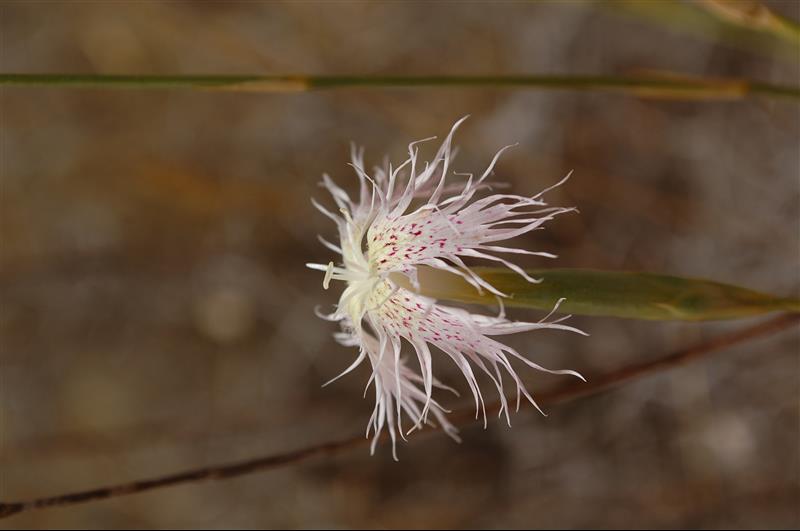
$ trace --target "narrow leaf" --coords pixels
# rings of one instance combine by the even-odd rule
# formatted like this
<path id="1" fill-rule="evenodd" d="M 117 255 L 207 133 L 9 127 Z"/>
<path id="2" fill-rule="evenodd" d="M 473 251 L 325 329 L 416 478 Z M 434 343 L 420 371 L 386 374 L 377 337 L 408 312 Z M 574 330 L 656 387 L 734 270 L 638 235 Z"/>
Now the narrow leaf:
<path id="1" fill-rule="evenodd" d="M 542 281 L 536 285 L 529 282 L 508 269 L 474 268 L 476 273 L 509 297 L 502 300 L 505 306 L 551 310 L 559 299 L 565 299 L 559 308 L 559 313 L 617 317 L 650 320 L 713 320 L 742 318 L 777 311 L 800 312 L 800 300 L 773 296 L 736 286 L 706 280 L 637 272 L 622 272 L 576 269 L 527 270 L 530 275 Z M 419 270 L 420 291 L 425 295 L 440 299 L 469 303 L 497 305 L 497 297 L 488 292 L 480 293 L 463 279 L 452 274 L 429 268 Z"/>

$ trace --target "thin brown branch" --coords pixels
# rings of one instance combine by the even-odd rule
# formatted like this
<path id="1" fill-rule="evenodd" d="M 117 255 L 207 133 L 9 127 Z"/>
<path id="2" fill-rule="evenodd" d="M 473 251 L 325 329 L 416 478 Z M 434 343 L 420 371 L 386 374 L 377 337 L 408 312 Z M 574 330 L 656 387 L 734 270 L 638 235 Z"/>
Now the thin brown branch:
<path id="1" fill-rule="evenodd" d="M 329 442 L 281 454 L 232 463 L 201 468 L 162 477 L 15 503 L 0 503 L 0 519 L 23 512 L 47 507 L 71 505 L 139 493 L 160 488 L 201 481 L 225 479 L 278 468 L 287 465 L 301 462 L 319 456 L 336 454 L 348 449 L 365 445 L 368 441 L 362 436 Z M 589 383 L 575 382 L 538 396 L 538 402 L 544 406 L 550 406 L 587 396 L 596 394 L 654 373 L 670 369 L 702 358 L 707 355 L 757 338 L 767 336 L 785 330 L 800 321 L 800 314 L 784 314 L 769 320 L 718 336 L 656 359 L 625 367 L 617 371 L 590 379 Z M 452 419 L 456 424 L 466 425 L 475 421 L 472 407 L 454 412 Z M 496 412 L 499 408 L 499 400 L 486 410 Z"/>

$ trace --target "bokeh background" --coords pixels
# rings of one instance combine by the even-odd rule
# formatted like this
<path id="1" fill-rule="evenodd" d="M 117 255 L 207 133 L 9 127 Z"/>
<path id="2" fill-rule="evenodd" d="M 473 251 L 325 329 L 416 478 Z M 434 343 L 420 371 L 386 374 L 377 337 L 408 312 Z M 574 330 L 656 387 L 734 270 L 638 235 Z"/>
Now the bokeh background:
<path id="1" fill-rule="evenodd" d="M 310 197 L 328 200 L 317 184 L 325 171 L 352 190 L 356 178 L 347 165 L 350 140 L 365 146 L 369 164 L 378 164 L 386 153 L 401 161 L 408 141 L 445 133 L 459 116 L 472 115 L 458 136 L 457 171 L 478 171 L 507 143 L 521 144 L 502 158 L 496 174 L 521 194 L 534 194 L 574 169 L 574 179 L 550 195 L 551 203 L 579 206 L 581 214 L 562 217 L 519 244 L 560 254 L 559 266 L 641 270 L 710 278 L 790 297 L 800 289 L 800 108 L 796 103 L 761 99 L 730 102 L 652 100 L 609 94 L 486 89 L 355 89 L 293 94 L 267 94 L 6 87 L 0 92 L 2 173 L 0 183 L 0 500 L 12 501 L 155 476 L 203 465 L 277 452 L 360 433 L 373 405 L 362 397 L 366 367 L 325 390 L 319 386 L 351 362 L 355 353 L 332 342 L 333 325 L 313 317 L 314 305 L 335 303 L 337 290 L 322 291 L 322 275 L 302 265 L 332 259 L 315 234 L 334 235 L 330 223 L 310 207 Z M 514 427 L 466 428 L 460 446 L 441 436 L 418 438 L 401 447 L 398 465 L 385 447 L 372 457 L 363 449 L 225 482 L 198 484 L 79 506 L 28 513 L 0 523 L 3 528 L 315 527 L 348 528 L 798 527 L 800 523 L 800 338 L 795 329 L 570 405 L 551 407 L 547 419 L 525 409 L 514 418 Z M 6 72 L 136 73 L 472 74 L 628 74 L 651 69 L 797 85 L 800 76 L 800 50 L 753 31 L 742 31 L 705 14 L 696 4 L 651 0 L 636 2 L 16 2 L 0 1 L 0 70 Z M 592 334 L 589 339 L 551 331 L 512 337 L 513 344 L 545 365 L 571 367 L 591 376 L 669 352 L 743 323 L 659 323 L 576 317 L 571 322 Z M 800 1 L 766 2 L 766 6 L 800 21 Z M 534 392 L 565 381 L 522 371 Z M 463 383 L 441 361 L 436 369 L 462 391 Z M 513 311 L 515 319 L 541 318 L 536 312 Z M 543 267 L 551 263 L 533 259 L 522 264 Z"/>

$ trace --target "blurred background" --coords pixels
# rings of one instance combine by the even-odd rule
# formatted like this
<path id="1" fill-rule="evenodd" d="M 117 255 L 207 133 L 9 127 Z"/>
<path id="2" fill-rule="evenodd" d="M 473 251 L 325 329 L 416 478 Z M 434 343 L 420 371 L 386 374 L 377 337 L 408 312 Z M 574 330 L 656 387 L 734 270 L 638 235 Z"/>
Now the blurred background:
<path id="1" fill-rule="evenodd" d="M 302 265 L 333 259 L 315 235 L 334 236 L 333 226 L 310 206 L 310 197 L 330 201 L 318 184 L 324 171 L 351 190 L 357 179 L 348 166 L 350 140 L 365 146 L 369 165 L 403 158 L 408 141 L 446 133 L 459 116 L 472 115 L 458 135 L 457 171 L 481 171 L 502 145 L 520 143 L 502 158 L 496 174 L 519 194 L 533 195 L 574 169 L 572 181 L 550 194 L 551 203 L 579 207 L 581 214 L 561 217 L 519 244 L 560 254 L 559 261 L 521 260 L 524 265 L 640 270 L 715 279 L 780 295 L 797 296 L 800 285 L 800 107 L 794 102 L 758 99 L 729 102 L 652 100 L 610 94 L 492 89 L 353 89 L 291 94 L 269 94 L 5 87 L 0 94 L 2 118 L 0 200 L 0 500 L 13 501 L 156 476 L 204 465 L 284 451 L 362 432 L 373 407 L 362 397 L 366 367 L 325 390 L 321 385 L 349 364 L 356 353 L 333 342 L 334 325 L 314 318 L 313 307 L 335 303 L 340 285 L 323 292 L 321 274 Z M 550 408 L 547 419 L 525 409 L 513 418 L 513 430 L 499 423 L 465 429 L 461 446 L 440 435 L 412 438 L 394 464 L 386 447 L 370 458 L 365 448 L 227 482 L 197 484 L 72 507 L 26 513 L 0 523 L 3 528 L 324 527 L 328 528 L 725 527 L 796 527 L 800 526 L 800 342 L 796 328 L 585 400 Z M 700 3 L 645 0 L 637 2 L 28 2 L 3 0 L 0 4 L 0 71 L 11 72 L 194 74 L 629 74 L 652 69 L 798 85 L 800 52 L 795 45 L 707 14 Z M 556 332 L 526 333 L 508 341 L 542 364 L 574 368 L 590 377 L 669 352 L 744 323 L 660 323 L 577 317 L 571 323 L 592 334 L 586 338 Z M 566 381 L 521 370 L 534 394 Z M 776 13 L 800 21 L 800 1 L 765 2 Z M 436 371 L 462 391 L 462 382 L 441 359 Z M 537 312 L 512 311 L 511 318 L 539 319 Z"/>

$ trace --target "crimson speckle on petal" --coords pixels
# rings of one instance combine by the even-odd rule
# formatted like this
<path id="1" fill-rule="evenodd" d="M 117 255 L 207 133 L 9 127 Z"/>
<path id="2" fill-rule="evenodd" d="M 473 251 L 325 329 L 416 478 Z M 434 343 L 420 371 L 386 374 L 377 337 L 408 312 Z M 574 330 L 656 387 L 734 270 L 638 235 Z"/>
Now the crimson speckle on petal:
<path id="1" fill-rule="evenodd" d="M 514 360 L 541 371 L 582 377 L 575 371 L 546 369 L 492 337 L 547 328 L 583 333 L 562 323 L 565 318 L 527 322 L 508 321 L 503 314 L 493 318 L 444 305 L 418 292 L 417 271 L 420 266 L 433 267 L 462 277 L 476 289 L 491 292 L 501 301 L 506 296 L 469 268 L 463 259 L 479 259 L 499 263 L 534 283 L 538 280 L 498 254 L 522 254 L 553 258 L 552 254 L 494 245 L 541 227 L 550 219 L 575 209 L 547 206 L 543 199 L 545 191 L 531 197 L 506 194 L 490 194 L 479 198 L 475 196 L 489 188 L 486 183 L 505 148 L 501 149 L 479 177 L 451 172 L 453 134 L 465 119 L 457 121 L 431 161 L 420 164 L 417 145 L 431 138 L 409 144 L 407 159 L 399 167 L 376 168 L 371 176 L 365 170 L 362 150 L 352 149 L 352 164 L 360 183 L 358 200 L 354 200 L 326 174 L 321 184 L 329 191 L 338 210 L 332 211 L 313 200 L 315 207 L 335 222 L 339 235 L 339 246 L 320 238 L 325 246 L 339 255 L 339 264 L 307 264 L 310 268 L 326 272 L 323 284 L 326 288 L 332 279 L 347 283 L 334 312 L 320 317 L 339 322 L 342 330 L 334 336 L 341 344 L 359 348 L 355 361 L 334 380 L 348 373 L 367 360 L 373 371 L 368 383 L 375 391 L 375 407 L 366 432 L 373 435 L 373 453 L 382 430 L 388 430 L 396 459 L 396 440 L 425 425 L 437 425 L 457 440 L 457 429 L 447 420 L 446 411 L 434 397 L 434 390 L 450 390 L 433 377 L 432 346 L 437 355 L 451 360 L 464 375 L 475 403 L 476 413 L 486 419 L 484 399 L 475 372 L 484 373 L 500 394 L 502 415 L 511 423 L 502 374 L 508 373 L 516 389 L 516 409 L 522 397 L 537 406 L 511 364 Z M 411 368 L 401 356 L 404 342 L 413 353 L 419 372 Z"/>

